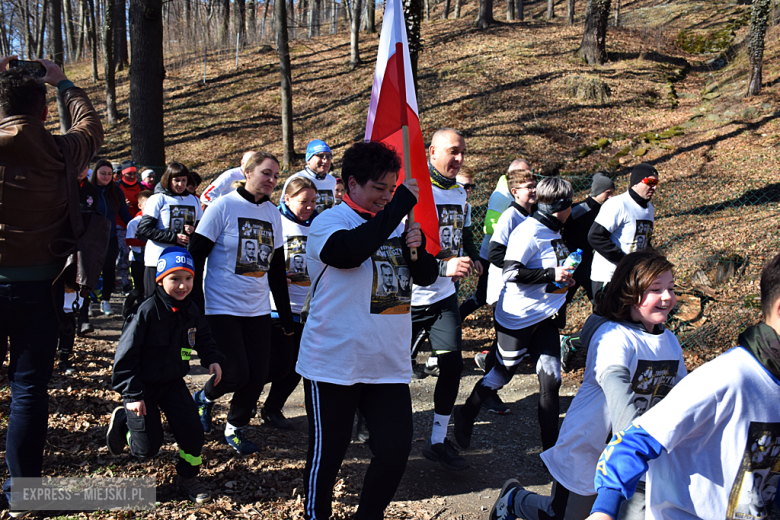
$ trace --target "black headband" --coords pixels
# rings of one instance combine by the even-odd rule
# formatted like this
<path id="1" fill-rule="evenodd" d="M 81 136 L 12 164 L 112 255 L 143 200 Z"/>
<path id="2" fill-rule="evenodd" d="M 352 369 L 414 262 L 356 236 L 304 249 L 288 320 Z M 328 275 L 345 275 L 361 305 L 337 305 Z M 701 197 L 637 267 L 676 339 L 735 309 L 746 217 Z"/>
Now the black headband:
<path id="1" fill-rule="evenodd" d="M 567 199 L 563 198 L 550 203 L 538 203 L 538 210 L 543 213 L 551 214 L 568 209 L 572 206 L 572 199 Z"/>

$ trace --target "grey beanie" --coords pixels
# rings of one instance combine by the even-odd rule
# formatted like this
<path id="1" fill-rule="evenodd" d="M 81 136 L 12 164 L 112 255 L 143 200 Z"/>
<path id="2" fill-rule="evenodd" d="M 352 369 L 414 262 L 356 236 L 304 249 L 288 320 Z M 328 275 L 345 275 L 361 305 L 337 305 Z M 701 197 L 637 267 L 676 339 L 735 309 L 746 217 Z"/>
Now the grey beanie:
<path id="1" fill-rule="evenodd" d="M 615 188 L 614 181 L 603 172 L 597 172 L 593 177 L 592 181 L 591 196 L 595 197 L 610 189 L 614 190 Z"/>

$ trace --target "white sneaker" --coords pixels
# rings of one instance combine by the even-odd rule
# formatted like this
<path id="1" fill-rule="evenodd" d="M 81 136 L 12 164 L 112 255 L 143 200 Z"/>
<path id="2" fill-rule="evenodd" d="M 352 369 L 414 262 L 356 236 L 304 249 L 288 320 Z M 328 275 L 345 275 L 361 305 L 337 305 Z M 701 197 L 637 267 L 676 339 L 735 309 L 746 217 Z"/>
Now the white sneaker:
<path id="1" fill-rule="evenodd" d="M 106 301 L 102 301 L 101 304 L 101 309 L 104 315 L 109 317 L 112 313 L 110 302 Z"/>

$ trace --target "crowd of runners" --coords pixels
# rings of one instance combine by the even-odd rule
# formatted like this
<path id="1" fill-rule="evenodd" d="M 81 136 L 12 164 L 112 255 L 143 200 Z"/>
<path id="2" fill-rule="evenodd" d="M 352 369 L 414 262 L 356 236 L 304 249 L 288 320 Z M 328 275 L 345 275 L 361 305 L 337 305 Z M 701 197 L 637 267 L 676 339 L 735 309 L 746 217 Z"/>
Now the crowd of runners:
<path id="1" fill-rule="evenodd" d="M 335 481 L 352 436 L 355 417 L 372 453 L 355 519 L 381 519 L 402 478 L 412 446 L 411 378 L 436 377 L 431 430 L 421 454 L 451 471 L 468 471 L 469 461 L 461 454 L 481 432 L 475 420 L 481 408 L 501 415 L 510 411 L 498 394 L 522 364 L 534 366 L 539 385 L 538 418 L 542 458 L 554 480 L 551 497 L 530 493 L 514 477 L 506 482 L 489 516 L 493 519 L 670 518 L 762 519 L 771 511 L 780 472 L 780 255 L 767 263 L 761 275 L 762 322 L 742 332 L 735 347 L 688 377 L 679 341 L 663 324 L 676 303 L 674 265 L 653 247 L 654 199 L 660 176 L 654 165 L 643 163 L 631 168 L 627 191 L 617 194 L 609 174 L 596 173 L 587 199 L 575 203 L 571 183 L 561 176 L 539 176 L 528 159 L 513 160 L 491 194 L 485 224 L 473 222 L 468 197 L 476 180 L 463 170 L 466 140 L 458 130 L 442 127 L 429 138 L 428 166 L 441 250 L 430 255 L 420 224 L 408 218 L 421 193 L 416 179 L 398 180 L 402 165 L 396 151 L 378 142 L 355 143 L 342 154 L 340 177 L 332 176 L 334 153 L 322 139 L 308 142 L 304 169 L 286 179 L 277 205 L 270 200 L 279 180 L 280 161 L 268 151 L 246 151 L 237 167 L 221 174 L 197 196 L 202 178 L 179 161 L 170 163 L 157 184 L 152 170 L 140 171 L 130 160 L 115 164 L 96 156 L 102 142 L 102 126 L 85 93 L 48 60 L 43 79 L 18 69 L 6 71 L 7 57 L 0 64 L 0 344 L 10 339 L 9 377 L 13 397 L 6 450 L 10 476 L 4 491 L 12 493 L 13 477 L 40 477 L 46 428 L 46 389 L 56 348 L 62 373 L 78 371 L 71 360 L 75 334 L 91 334 L 91 301 L 108 316 L 118 276 L 126 296 L 122 311 L 125 321 L 113 364 L 112 385 L 123 401 L 106 420 L 109 453 L 154 458 L 164 441 L 162 412 L 178 446 L 176 485 L 190 499 L 200 504 L 218 492 L 198 477 L 205 435 L 218 435 L 242 457 L 259 451 L 244 429 L 256 416 L 273 428 L 292 429 L 283 412 L 285 402 L 303 380 L 309 442 L 304 478 L 306 519 L 330 519 Z M 110 223 L 103 240 L 102 287 L 90 296 L 63 284 L 57 275 L 63 264 L 50 244 L 71 236 L 67 180 L 78 186 L 78 215 L 99 215 Z M 493 307 L 495 344 L 475 359 L 485 373 L 462 404 L 457 402 L 462 370 L 462 322 L 485 303 Z M 559 429 L 561 372 L 574 349 L 587 352 L 584 380 Z M 73 117 L 73 127 L 57 139 L 44 129 L 46 82 L 60 91 Z M 579 334 L 562 337 L 567 305 L 581 286 L 594 308 Z M 211 377 L 192 394 L 184 382 L 194 350 Z M 456 284 L 467 276 L 479 278 L 475 294 L 459 305 Z M 53 299 L 50 311 L 30 332 L 29 306 Z M 214 424 L 213 403 L 230 398 L 225 424 Z M 427 341 L 432 354 L 425 366 L 416 362 Z M 474 225 L 485 226 L 483 244 L 474 243 Z M 40 183 L 48 180 L 62 198 L 51 198 Z M 577 249 L 582 252 L 578 268 L 567 261 Z M 265 385 L 268 395 L 257 409 Z M 34 213 L 45 207 L 46 220 Z"/>

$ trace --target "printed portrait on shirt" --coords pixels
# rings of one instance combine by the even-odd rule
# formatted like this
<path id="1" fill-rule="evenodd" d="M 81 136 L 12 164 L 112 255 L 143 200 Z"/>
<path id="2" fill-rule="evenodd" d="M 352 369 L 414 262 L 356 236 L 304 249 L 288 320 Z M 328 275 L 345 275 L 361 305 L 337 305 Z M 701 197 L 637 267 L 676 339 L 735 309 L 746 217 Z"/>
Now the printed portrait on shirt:
<path id="1" fill-rule="evenodd" d="M 307 272 L 306 255 L 307 236 L 288 236 L 285 246 L 287 276 L 291 281 L 293 285 L 304 286 L 310 286 L 310 279 Z"/>
<path id="2" fill-rule="evenodd" d="M 335 197 L 332 190 L 318 190 L 316 195 L 315 208 L 318 213 L 319 213 L 334 206 Z"/>
<path id="3" fill-rule="evenodd" d="M 727 520 L 755 520 L 768 518 L 771 512 L 780 479 L 780 423 L 763 423 L 751 422 L 749 426 L 745 449 L 740 467 L 730 493 L 727 514 Z"/>
<path id="4" fill-rule="evenodd" d="M 565 263 L 570 253 L 567 247 L 562 239 L 553 239 L 551 242 L 551 246 L 554 252 L 557 266 L 563 266 Z M 560 288 L 552 283 L 546 284 L 545 293 L 564 294 L 569 290 L 567 286 Z"/>
<path id="5" fill-rule="evenodd" d="M 634 395 L 634 404 L 641 415 L 665 397 L 674 385 L 678 374 L 679 360 L 641 360 L 637 361 L 637 367 L 631 384 Z"/>
<path id="6" fill-rule="evenodd" d="M 263 277 L 269 268 L 274 249 L 272 224 L 256 219 L 238 217 L 238 223 L 239 237 L 236 257 L 235 274 L 253 277 Z"/>
<path id="7" fill-rule="evenodd" d="M 642 251 L 649 246 L 653 230 L 653 221 L 647 220 L 637 220 L 635 224 L 635 232 L 633 241 L 630 252 Z"/>
<path id="8" fill-rule="evenodd" d="M 370 314 L 405 314 L 410 312 L 411 296 L 411 273 L 408 268 L 403 257 L 400 239 L 396 237 L 388 240 L 371 256 L 373 267 L 373 280 L 370 307 Z"/>
<path id="9" fill-rule="evenodd" d="M 439 219 L 439 234 L 441 250 L 436 257 L 438 259 L 449 259 L 458 256 L 461 243 L 462 231 L 465 219 L 462 206 L 455 204 L 440 204 L 436 206 Z"/>
<path id="10" fill-rule="evenodd" d="M 178 234 L 184 232 L 184 226 L 189 225 L 191 226 L 195 224 L 195 215 L 196 215 L 194 206 L 173 205 L 169 206 L 170 210 L 169 230 Z"/>

